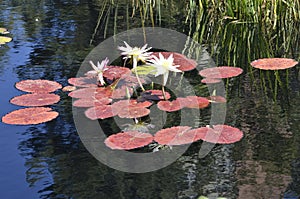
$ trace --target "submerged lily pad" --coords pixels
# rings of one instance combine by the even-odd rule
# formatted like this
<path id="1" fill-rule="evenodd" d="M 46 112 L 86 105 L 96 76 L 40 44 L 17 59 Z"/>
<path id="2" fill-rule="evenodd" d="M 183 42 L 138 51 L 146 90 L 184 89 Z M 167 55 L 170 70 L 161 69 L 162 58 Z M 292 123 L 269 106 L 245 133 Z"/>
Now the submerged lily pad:
<path id="1" fill-rule="evenodd" d="M 105 144 L 110 148 L 112 149 L 125 150 L 129 150 L 142 147 L 147 145 L 151 143 L 153 141 L 153 137 L 151 134 L 147 133 L 143 133 L 136 131 L 130 131 L 126 132 L 121 132 L 110 136 L 105 140 Z"/>
<path id="2" fill-rule="evenodd" d="M 37 124 L 42 123 L 53 120 L 54 119 L 59 115 L 58 112 L 53 111 L 51 108 L 41 107 L 35 107 L 31 108 L 26 108 L 13 111 L 7 114 L 3 117 L 2 118 L 2 122 L 7 124 L 24 125 Z"/>
<path id="3" fill-rule="evenodd" d="M 23 106 L 41 106 L 50 105 L 56 103 L 60 100 L 60 96 L 50 93 L 34 93 L 30 94 L 26 94 L 18 96 L 15 97 L 10 100 L 11 103 L 16 105 Z"/>
<path id="4" fill-rule="evenodd" d="M 58 82 L 47 80 L 43 80 L 40 79 L 36 80 L 24 80 L 16 83 L 16 85 L 15 85 L 17 89 L 27 92 L 36 93 L 48 93 L 56 91 L 57 89 L 61 89 L 62 88 L 61 84 L 57 83 Z"/>

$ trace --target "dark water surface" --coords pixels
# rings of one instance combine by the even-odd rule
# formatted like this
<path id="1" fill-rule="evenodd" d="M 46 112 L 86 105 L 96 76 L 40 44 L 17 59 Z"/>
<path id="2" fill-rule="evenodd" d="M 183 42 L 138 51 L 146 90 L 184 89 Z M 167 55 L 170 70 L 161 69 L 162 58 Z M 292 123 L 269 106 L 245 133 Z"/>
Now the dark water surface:
<path id="1" fill-rule="evenodd" d="M 85 149 L 78 135 L 73 121 L 71 99 L 61 91 L 56 91 L 61 97 L 61 101 L 52 107 L 61 114 L 58 118 L 45 124 L 25 126 L 16 126 L 0 123 L 0 190 L 2 199 L 64 198 L 85 199 L 89 198 L 98 199 L 151 199 L 196 198 L 202 195 L 213 197 L 222 196 L 228 198 L 252 199 L 298 198 L 300 194 L 300 105 L 299 66 L 279 73 L 282 84 L 278 83 L 273 72 L 262 72 L 250 69 L 249 62 L 241 57 L 248 57 L 243 54 L 237 61 L 245 71 L 241 77 L 225 81 L 228 101 L 227 105 L 226 124 L 240 128 L 246 136 L 239 142 L 229 145 L 216 145 L 205 158 L 199 159 L 198 154 L 200 143 L 193 144 L 185 154 L 172 164 L 160 170 L 142 174 L 126 173 L 112 169 L 99 162 Z M 65 87 L 68 78 L 75 76 L 83 60 L 95 46 L 106 38 L 127 29 L 141 27 L 141 23 L 138 14 L 126 21 L 126 8 L 131 15 L 133 9 L 121 2 L 117 12 L 116 7 L 108 4 L 104 15 L 110 20 L 102 19 L 96 32 L 95 29 L 100 11 L 104 2 L 88 1 L 12 1 L 1 1 L 0 24 L 10 30 L 13 41 L 0 47 L 0 65 L 1 115 L 20 108 L 9 103 L 10 98 L 23 94 L 14 87 L 15 82 L 26 79 L 45 79 L 57 81 Z M 178 1 L 178 9 L 174 8 L 172 13 L 168 14 L 169 7 L 162 8 L 163 14 L 155 16 L 155 23 L 162 27 L 169 28 L 188 34 L 184 21 L 182 1 Z M 274 55 L 293 58 L 299 61 L 300 53 L 299 49 L 300 39 L 292 44 L 293 51 L 281 52 L 281 45 Z M 218 63 L 226 64 L 224 56 L 228 50 L 225 44 L 204 43 L 209 49 L 225 47 L 215 58 Z M 244 36 L 255 34 L 256 29 L 247 27 L 240 34 Z M 145 20 L 145 25 L 151 25 L 151 20 Z M 299 38 L 299 31 L 294 34 L 294 38 Z M 204 121 L 209 121 L 209 116 L 204 115 Z M 226 30 L 233 35 L 229 25 Z"/>

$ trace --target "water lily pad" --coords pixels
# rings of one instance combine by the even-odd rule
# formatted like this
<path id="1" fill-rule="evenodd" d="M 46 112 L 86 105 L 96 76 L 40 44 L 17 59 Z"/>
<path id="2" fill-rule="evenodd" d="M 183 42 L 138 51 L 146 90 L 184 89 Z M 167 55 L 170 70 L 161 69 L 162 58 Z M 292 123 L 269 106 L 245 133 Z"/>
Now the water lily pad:
<path id="1" fill-rule="evenodd" d="M 154 137 L 154 141 L 155 141 L 162 145 L 177 145 L 188 144 L 196 141 L 200 139 L 201 138 L 196 137 L 196 133 L 189 130 L 192 128 L 188 126 L 176 126 L 174 127 L 163 129 L 157 132 Z"/>
<path id="2" fill-rule="evenodd" d="M 78 87 L 97 87 L 97 78 L 93 77 L 78 77 L 74 78 L 70 78 L 68 79 L 68 83 Z"/>
<path id="3" fill-rule="evenodd" d="M 175 52 L 153 52 L 155 53 L 151 54 L 158 57 L 160 53 L 165 57 L 169 57 L 172 53 L 173 55 L 174 61 L 174 65 L 178 65 L 180 66 L 176 68 L 182 71 L 189 71 L 195 69 L 197 65 L 197 62 L 195 60 L 187 58 L 185 55 Z"/>
<path id="4" fill-rule="evenodd" d="M 131 73 L 131 70 L 129 68 L 117 66 L 107 66 L 107 71 L 106 69 L 103 73 L 103 76 L 110 80 L 118 79 L 122 77 L 124 77 L 128 76 L 126 75 Z"/>
<path id="5" fill-rule="evenodd" d="M 144 91 L 141 95 L 141 98 L 155 101 L 164 100 L 164 99 L 163 92 L 160 90 L 148 90 Z M 165 91 L 165 95 L 166 99 L 165 100 L 167 100 L 171 98 L 171 95 L 169 93 Z"/>
<path id="6" fill-rule="evenodd" d="M 110 97 L 112 93 L 112 90 L 108 87 L 94 87 L 90 88 L 81 88 L 71 92 L 67 95 L 73 98 L 97 98 L 106 97 Z"/>
<path id="7" fill-rule="evenodd" d="M 276 70 L 285 69 L 293 67 L 299 63 L 293 59 L 285 58 L 262 58 L 264 59 L 259 59 L 251 62 L 251 66 L 255 68 L 258 68 L 264 70 Z"/>
<path id="8" fill-rule="evenodd" d="M 76 90 L 76 87 L 74 86 L 66 86 L 62 88 L 62 91 L 65 92 L 70 92 Z"/>
<path id="9" fill-rule="evenodd" d="M 227 99 L 222 96 L 208 96 L 210 97 L 205 97 L 210 101 L 208 102 L 215 103 L 226 103 L 227 100 L 225 100 Z"/>
<path id="10" fill-rule="evenodd" d="M 213 84 L 218 83 L 222 81 L 221 79 L 213 78 L 205 78 L 201 80 L 201 83 L 209 84 Z"/>
<path id="11" fill-rule="evenodd" d="M 143 133 L 136 131 L 130 131 L 126 132 L 121 132 L 110 136 L 105 140 L 105 144 L 110 148 L 112 149 L 125 150 L 129 150 L 142 147 L 147 145 L 151 143 L 153 141 L 153 137 L 151 134 L 147 133 Z"/>
<path id="12" fill-rule="evenodd" d="M 12 38 L 5 36 L 0 36 L 0 45 L 10 42 L 12 39 Z"/>
<path id="13" fill-rule="evenodd" d="M 181 101 L 175 100 L 171 101 L 160 101 L 157 103 L 157 107 L 161 110 L 169 112 L 172 112 L 177 111 L 183 108 L 183 107 L 180 102 Z"/>
<path id="14" fill-rule="evenodd" d="M 50 93 L 33 93 L 31 94 L 26 94 L 15 97 L 10 100 L 11 103 L 16 105 L 23 106 L 41 106 L 50 105 L 56 103 L 60 100 L 60 96 Z"/>
<path id="15" fill-rule="evenodd" d="M 121 110 L 119 110 L 118 115 L 119 117 L 124 118 L 138 118 L 146 116 L 150 113 L 150 110 L 146 108 L 142 107 L 127 107 L 129 108 L 125 108 Z"/>
<path id="16" fill-rule="evenodd" d="M 199 71 L 199 75 L 200 75 L 203 77 L 216 79 L 229 78 L 234 77 L 240 75 L 243 71 L 242 69 L 237 67 L 223 66 L 218 66 L 220 67 L 215 67 L 203 69 L 204 70 Z"/>
<path id="17" fill-rule="evenodd" d="M 105 97 L 104 97 L 100 99 L 94 98 L 81 98 L 73 102 L 73 106 L 78 107 L 87 107 L 100 106 L 107 105 L 112 102 L 112 99 Z"/>
<path id="18" fill-rule="evenodd" d="M 31 108 L 27 108 L 16 110 L 7 114 L 3 117 L 2 118 L 2 122 L 7 124 L 26 125 L 43 123 L 54 119 L 59 115 L 58 112 L 53 111 L 51 108 L 41 107 L 35 107 Z"/>
<path id="19" fill-rule="evenodd" d="M 177 98 L 177 101 L 179 101 L 182 107 L 190 108 L 194 108 L 199 109 L 207 107 L 209 104 L 209 102 L 207 98 L 196 96 L 189 96 L 185 97 L 181 97 Z"/>
<path id="20" fill-rule="evenodd" d="M 62 88 L 61 84 L 57 83 L 58 82 L 47 80 L 43 80 L 40 79 L 36 80 L 24 80 L 16 83 L 16 85 L 15 85 L 17 89 L 27 92 L 36 93 L 48 93 L 56 91 L 57 89 L 61 89 Z"/>
<path id="21" fill-rule="evenodd" d="M 191 130 L 192 133 L 195 133 L 196 137 L 196 139 L 200 139 L 206 141 L 206 142 L 224 144 L 229 144 L 237 142 L 241 140 L 243 136 L 243 132 L 241 131 L 237 128 L 226 125 L 213 125 L 213 128 L 207 127 L 203 127 Z"/>
<path id="22" fill-rule="evenodd" d="M 101 105 L 103 106 L 99 106 L 88 108 L 85 112 L 86 117 L 87 117 L 92 120 L 100 119 L 104 119 L 116 116 L 117 114 L 118 113 L 113 110 L 111 105 Z"/>

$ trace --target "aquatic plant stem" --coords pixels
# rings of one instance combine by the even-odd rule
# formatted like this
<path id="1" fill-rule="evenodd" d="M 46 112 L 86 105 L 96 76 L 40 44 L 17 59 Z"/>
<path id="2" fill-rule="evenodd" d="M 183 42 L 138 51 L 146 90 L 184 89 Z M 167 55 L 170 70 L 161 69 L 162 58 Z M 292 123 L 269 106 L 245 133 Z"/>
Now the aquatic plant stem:
<path id="1" fill-rule="evenodd" d="M 144 90 L 145 92 L 145 90 L 139 78 L 137 70 L 137 58 L 135 57 L 133 57 L 133 66 L 136 77 L 140 86 L 143 92 Z"/>

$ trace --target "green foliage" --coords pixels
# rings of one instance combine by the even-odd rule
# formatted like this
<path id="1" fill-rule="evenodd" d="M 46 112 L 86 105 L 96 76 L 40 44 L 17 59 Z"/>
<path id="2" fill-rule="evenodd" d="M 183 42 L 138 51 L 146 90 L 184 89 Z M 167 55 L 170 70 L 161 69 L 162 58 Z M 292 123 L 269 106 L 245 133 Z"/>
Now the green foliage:
<path id="1" fill-rule="evenodd" d="M 146 65 L 140 65 L 142 66 L 137 66 L 137 67 L 132 69 L 133 74 L 134 73 L 137 73 L 139 75 L 145 75 L 154 74 L 156 72 L 156 68 L 154 66 Z"/>

